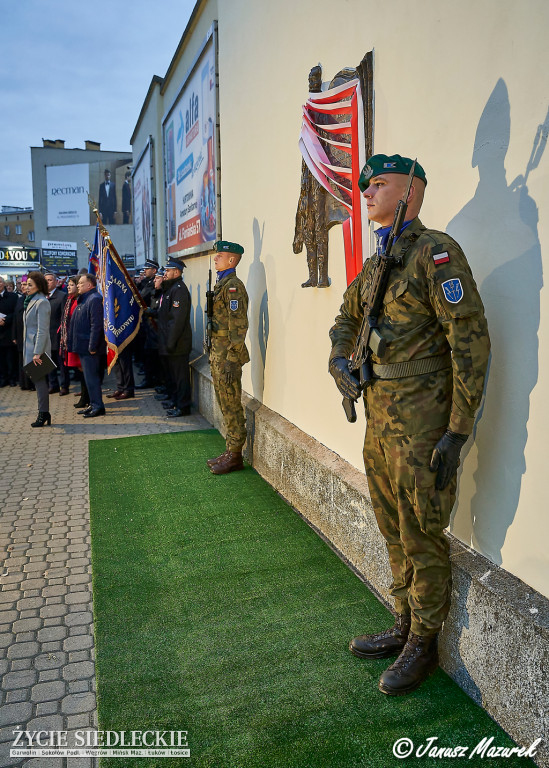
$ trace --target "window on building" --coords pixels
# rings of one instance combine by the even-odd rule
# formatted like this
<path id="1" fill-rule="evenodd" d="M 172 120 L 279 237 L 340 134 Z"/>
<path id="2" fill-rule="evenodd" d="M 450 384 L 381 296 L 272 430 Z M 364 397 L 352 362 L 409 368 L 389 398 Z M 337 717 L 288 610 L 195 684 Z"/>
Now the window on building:
<path id="1" fill-rule="evenodd" d="M 34 242 L 35 240 L 35 232 L 33 231 L 29 231 L 28 234 L 28 239 L 30 242 Z"/>
<path id="2" fill-rule="evenodd" d="M 9 236 L 10 232 L 10 229 L 9 225 L 4 225 L 4 234 L 5 236 Z"/>
<path id="3" fill-rule="evenodd" d="M 21 235 L 22 233 L 22 225 L 18 224 L 16 225 L 15 226 L 15 234 L 17 235 Z"/>

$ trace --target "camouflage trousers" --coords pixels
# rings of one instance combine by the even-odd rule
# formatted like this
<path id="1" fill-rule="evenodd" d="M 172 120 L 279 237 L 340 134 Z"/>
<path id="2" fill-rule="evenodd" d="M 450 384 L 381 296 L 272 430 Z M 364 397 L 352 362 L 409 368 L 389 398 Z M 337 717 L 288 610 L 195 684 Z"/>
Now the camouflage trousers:
<path id="1" fill-rule="evenodd" d="M 436 473 L 430 473 L 429 464 L 433 448 L 444 432 L 445 427 L 421 434 L 408 436 L 376 437 L 367 430 L 364 446 L 364 460 L 371 498 L 379 529 L 385 538 L 393 577 L 391 592 L 395 600 L 395 610 L 401 614 L 411 613 L 411 632 L 420 635 L 431 635 L 439 631 L 449 609 L 451 594 L 451 575 L 448 540 L 443 533 L 449 522 L 456 495 L 456 477 L 453 478 L 444 491 L 435 490 Z"/>
<path id="2" fill-rule="evenodd" d="M 246 423 L 244 409 L 242 405 L 242 389 L 241 384 L 242 368 L 240 367 L 237 374 L 231 384 L 225 384 L 223 374 L 225 358 L 220 359 L 210 355 L 210 365 L 215 393 L 218 404 L 222 413 L 226 429 L 226 449 L 235 452 L 240 452 L 246 441 Z"/>

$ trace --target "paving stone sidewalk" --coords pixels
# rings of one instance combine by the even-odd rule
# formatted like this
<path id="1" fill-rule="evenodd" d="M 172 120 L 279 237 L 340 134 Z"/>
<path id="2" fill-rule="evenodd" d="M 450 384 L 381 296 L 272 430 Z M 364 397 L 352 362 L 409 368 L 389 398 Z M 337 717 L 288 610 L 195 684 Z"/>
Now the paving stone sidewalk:
<path id="1" fill-rule="evenodd" d="M 74 407 L 77 385 L 68 396 L 50 395 L 51 427 L 30 428 L 37 412 L 36 393 L 8 387 L 0 388 L 0 452 L 1 458 L 0 505 L 0 767 L 31 766 L 38 768 L 91 768 L 95 764 L 90 758 L 52 758 L 16 759 L 9 756 L 14 729 L 65 731 L 72 732 L 97 726 L 95 690 L 88 477 L 88 440 L 208 428 L 210 424 L 198 414 L 182 418 L 169 419 L 151 389 L 142 391 L 133 399 L 120 402 L 106 399 L 107 416 L 90 420 L 78 415 Z M 105 384 L 105 395 L 114 384 L 111 377 Z"/>

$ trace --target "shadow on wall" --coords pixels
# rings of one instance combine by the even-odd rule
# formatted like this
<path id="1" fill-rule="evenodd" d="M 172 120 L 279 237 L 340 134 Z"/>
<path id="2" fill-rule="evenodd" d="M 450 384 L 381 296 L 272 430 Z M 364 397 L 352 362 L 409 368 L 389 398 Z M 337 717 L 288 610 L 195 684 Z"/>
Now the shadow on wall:
<path id="1" fill-rule="evenodd" d="M 246 287 L 250 300 L 248 313 L 249 323 L 248 337 L 251 362 L 251 376 L 253 397 L 263 403 L 265 363 L 269 331 L 268 297 L 265 266 L 261 261 L 264 231 L 264 222 L 260 232 L 258 220 L 254 217 L 253 224 L 254 254 L 253 261 L 249 269 L 248 279 Z"/>
<path id="2" fill-rule="evenodd" d="M 530 405 L 529 398 L 538 378 L 538 331 L 540 319 L 540 293 L 543 283 L 541 253 L 538 235 L 538 207 L 529 194 L 527 185 L 529 173 L 535 172 L 545 148 L 549 126 L 549 113 L 538 129 L 524 174 L 508 185 L 504 163 L 511 136 L 510 103 L 506 84 L 501 78 L 494 88 L 480 118 L 473 151 L 472 166 L 478 168 L 479 180 L 474 196 L 448 224 L 447 231 L 459 242 L 470 261 L 485 307 L 492 344 L 492 354 L 485 399 L 475 427 L 475 442 L 469 449 L 468 464 L 474 467 L 474 476 L 466 472 L 460 477 L 460 500 L 471 499 L 453 519 L 451 532 L 499 565 L 507 531 L 515 516 L 520 495 L 522 477 L 526 469 L 525 456 Z M 476 467 L 471 462 L 474 452 L 478 455 Z"/>

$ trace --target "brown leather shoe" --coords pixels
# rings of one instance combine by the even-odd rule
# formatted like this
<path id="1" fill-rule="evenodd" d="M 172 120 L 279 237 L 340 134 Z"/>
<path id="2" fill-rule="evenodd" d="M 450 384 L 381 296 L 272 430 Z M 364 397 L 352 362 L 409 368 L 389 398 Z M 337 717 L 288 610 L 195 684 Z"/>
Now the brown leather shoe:
<path id="1" fill-rule="evenodd" d="M 117 390 L 112 393 L 106 395 L 107 398 L 117 398 L 119 395 L 123 394 L 121 390 Z"/>
<path id="2" fill-rule="evenodd" d="M 119 394 L 115 393 L 114 398 L 117 400 L 124 400 L 134 398 L 134 393 L 126 392 L 120 392 Z"/>
<path id="3" fill-rule="evenodd" d="M 390 667 L 381 674 L 378 687 L 380 691 L 388 695 L 404 695 L 415 690 L 434 672 L 438 665 L 437 635 L 425 636 L 419 636 L 410 632 L 405 646 L 400 655 Z"/>
<path id="4" fill-rule="evenodd" d="M 243 470 L 244 468 L 241 452 L 233 452 L 227 451 L 225 457 L 220 459 L 221 460 L 209 468 L 211 472 L 216 475 L 221 475 L 236 471 Z"/>
<path id="5" fill-rule="evenodd" d="M 406 643 L 410 630 L 411 622 L 411 618 L 410 614 L 401 615 L 397 613 L 394 626 L 380 633 L 376 634 L 361 635 L 352 639 L 349 646 L 351 653 L 360 658 L 383 658 L 400 653 L 403 649 Z"/>
<path id="6" fill-rule="evenodd" d="M 226 449 L 222 454 L 214 458 L 210 459 L 208 459 L 206 463 L 210 467 L 214 466 L 216 464 L 227 456 L 228 452 Z"/>

